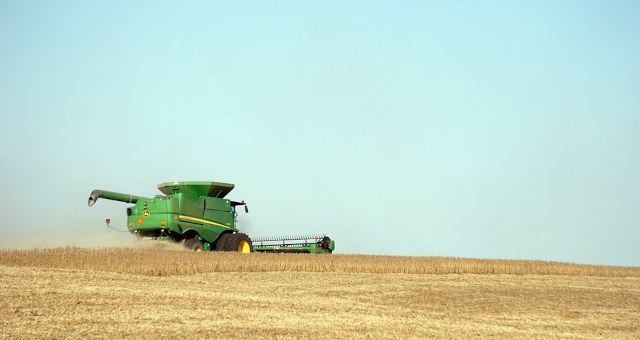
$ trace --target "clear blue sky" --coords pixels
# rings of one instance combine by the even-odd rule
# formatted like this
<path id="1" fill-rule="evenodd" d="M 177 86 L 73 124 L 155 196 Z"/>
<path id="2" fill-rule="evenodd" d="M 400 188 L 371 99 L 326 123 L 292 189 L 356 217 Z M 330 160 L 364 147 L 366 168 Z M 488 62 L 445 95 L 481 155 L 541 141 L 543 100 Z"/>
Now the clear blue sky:
<path id="1" fill-rule="evenodd" d="M 230 198 L 247 200 L 251 213 L 240 216 L 242 228 L 252 236 L 325 232 L 336 240 L 339 253 L 349 253 L 548 260 L 583 263 L 640 266 L 640 1 L 201 1 L 0 1 L 0 172 L 2 176 L 0 247 L 49 244 L 86 244 L 118 233 L 105 228 L 103 218 L 110 216 L 116 225 L 125 226 L 125 203 L 101 201 L 91 209 L 85 204 L 90 191 L 97 188 L 146 196 L 158 195 L 156 185 L 165 181 L 208 180 L 236 183 Z"/>

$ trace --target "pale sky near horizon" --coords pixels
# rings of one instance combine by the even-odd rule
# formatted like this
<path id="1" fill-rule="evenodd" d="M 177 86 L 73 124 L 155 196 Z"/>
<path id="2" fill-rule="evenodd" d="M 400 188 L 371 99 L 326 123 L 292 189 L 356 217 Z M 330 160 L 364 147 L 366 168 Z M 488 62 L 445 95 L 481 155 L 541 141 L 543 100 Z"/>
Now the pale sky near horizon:
<path id="1" fill-rule="evenodd" d="M 335 240 L 338 253 L 526 259 L 640 267 L 640 26 L 640 1 L 330 1 L 314 2 L 288 1 L 0 1 L 0 167 L 4 190 L 1 202 L 0 248 L 106 244 L 100 240 L 129 240 L 132 236 L 107 229 L 102 221 L 109 216 L 115 225 L 124 226 L 126 204 L 104 200 L 89 209 L 85 200 L 95 188 L 147 196 L 159 194 L 156 184 L 171 181 L 206 180 L 235 183 L 229 198 L 247 200 L 251 212 L 240 216 L 241 229 L 251 236 L 326 233 Z"/>

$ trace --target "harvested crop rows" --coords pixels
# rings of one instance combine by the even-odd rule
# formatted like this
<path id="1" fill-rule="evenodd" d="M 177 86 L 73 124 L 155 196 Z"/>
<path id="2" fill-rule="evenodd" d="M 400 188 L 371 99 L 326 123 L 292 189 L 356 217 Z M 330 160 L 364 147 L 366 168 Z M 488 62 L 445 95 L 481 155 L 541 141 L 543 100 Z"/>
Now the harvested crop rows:
<path id="1" fill-rule="evenodd" d="M 106 338 L 245 337 L 273 338 L 284 337 L 366 337 L 405 338 L 443 337 L 546 338 L 551 337 L 577 339 L 640 338 L 640 268 L 590 266 L 534 261 L 501 261 L 446 258 L 343 255 L 322 256 L 283 254 L 194 253 L 180 250 L 153 247 L 149 249 L 110 248 L 102 249 L 65 248 L 22 251 L 0 251 L 0 302 L 2 338 L 44 337 L 48 338 L 89 337 Z"/>

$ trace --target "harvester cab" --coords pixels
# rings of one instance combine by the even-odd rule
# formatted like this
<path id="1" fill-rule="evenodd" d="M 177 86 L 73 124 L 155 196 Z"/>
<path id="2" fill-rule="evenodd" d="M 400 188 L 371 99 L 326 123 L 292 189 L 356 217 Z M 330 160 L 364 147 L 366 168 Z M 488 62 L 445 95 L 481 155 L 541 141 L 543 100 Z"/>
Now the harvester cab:
<path id="1" fill-rule="evenodd" d="M 289 238 L 271 238 L 261 239 L 256 247 L 248 235 L 240 232 L 237 227 L 237 208 L 242 205 L 248 214 L 248 207 L 244 201 L 233 201 L 225 198 L 234 188 L 234 184 L 215 182 L 188 181 L 163 183 L 156 186 L 164 195 L 157 195 L 151 198 L 96 189 L 92 191 L 88 200 L 89 208 L 100 198 L 134 204 L 126 209 L 128 231 L 140 238 L 146 238 L 182 242 L 186 247 L 196 251 L 235 251 L 245 253 L 256 251 L 269 252 L 331 253 L 335 249 L 334 241 L 325 235 L 317 235 Z M 111 227 L 109 218 L 106 225 Z"/>

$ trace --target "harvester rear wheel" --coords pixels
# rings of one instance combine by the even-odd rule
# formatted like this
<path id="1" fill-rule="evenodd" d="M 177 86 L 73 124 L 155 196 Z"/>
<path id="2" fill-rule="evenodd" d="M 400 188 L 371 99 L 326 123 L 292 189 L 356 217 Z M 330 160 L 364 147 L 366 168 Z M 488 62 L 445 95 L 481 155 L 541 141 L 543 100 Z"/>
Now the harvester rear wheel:
<path id="1" fill-rule="evenodd" d="M 196 238 L 191 238 L 193 239 L 188 239 L 185 243 L 185 247 L 190 249 L 196 252 L 200 252 L 204 251 L 204 249 L 202 241 Z"/>
<path id="2" fill-rule="evenodd" d="M 253 252 L 252 242 L 248 235 L 241 233 L 231 235 L 231 238 L 227 244 L 228 251 L 235 251 L 243 253 L 248 253 Z"/>
<path id="3" fill-rule="evenodd" d="M 324 248 L 330 255 L 332 252 L 332 250 L 330 248 L 331 240 L 328 236 L 324 236 L 322 240 L 322 248 Z"/>
<path id="4" fill-rule="evenodd" d="M 220 235 L 217 241 L 216 240 L 215 249 L 217 251 L 228 251 L 228 244 L 232 236 L 232 234 L 226 233 L 221 235 Z"/>

